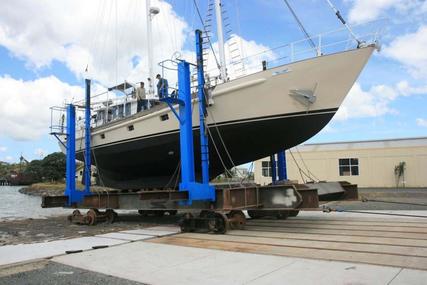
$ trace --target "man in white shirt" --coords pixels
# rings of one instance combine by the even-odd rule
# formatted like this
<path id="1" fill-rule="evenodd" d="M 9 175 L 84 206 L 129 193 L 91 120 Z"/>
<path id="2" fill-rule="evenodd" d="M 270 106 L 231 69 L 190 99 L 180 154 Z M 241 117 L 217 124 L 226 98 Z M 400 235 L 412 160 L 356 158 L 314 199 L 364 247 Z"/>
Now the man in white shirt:
<path id="1" fill-rule="evenodd" d="M 136 93 L 137 105 L 137 112 L 141 112 L 139 111 L 144 110 L 147 108 L 146 101 L 146 92 L 144 86 L 144 82 L 140 82 L 140 87 L 136 88 L 135 93 Z"/>

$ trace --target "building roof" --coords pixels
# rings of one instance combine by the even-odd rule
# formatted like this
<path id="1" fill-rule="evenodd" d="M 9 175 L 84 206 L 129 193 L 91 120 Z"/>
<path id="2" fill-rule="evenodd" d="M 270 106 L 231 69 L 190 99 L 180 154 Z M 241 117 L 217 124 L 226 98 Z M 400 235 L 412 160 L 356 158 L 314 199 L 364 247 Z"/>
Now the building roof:
<path id="1" fill-rule="evenodd" d="M 298 146 L 298 151 L 316 151 L 323 150 L 321 151 L 334 150 L 359 149 L 382 148 L 390 148 L 413 147 L 420 147 L 424 146 L 427 147 L 427 137 L 414 137 L 412 138 L 402 138 L 388 139 L 374 140 L 352 141 L 333 142 L 319 143 L 315 143 L 305 144 Z"/>

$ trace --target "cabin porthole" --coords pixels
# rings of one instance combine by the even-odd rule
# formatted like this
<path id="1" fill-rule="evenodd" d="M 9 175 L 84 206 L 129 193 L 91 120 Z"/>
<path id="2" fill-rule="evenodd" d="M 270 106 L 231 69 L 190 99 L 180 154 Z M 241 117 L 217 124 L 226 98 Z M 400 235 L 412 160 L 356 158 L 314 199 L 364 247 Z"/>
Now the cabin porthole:
<path id="1" fill-rule="evenodd" d="M 168 114 L 165 114 L 160 116 L 160 120 L 163 121 L 169 120 L 169 118 Z"/>
<path id="2" fill-rule="evenodd" d="M 105 139 L 105 134 L 100 134 L 101 139 Z"/>
<path id="3" fill-rule="evenodd" d="M 133 131 L 134 130 L 134 126 L 133 125 L 129 125 L 128 127 L 128 131 Z"/>

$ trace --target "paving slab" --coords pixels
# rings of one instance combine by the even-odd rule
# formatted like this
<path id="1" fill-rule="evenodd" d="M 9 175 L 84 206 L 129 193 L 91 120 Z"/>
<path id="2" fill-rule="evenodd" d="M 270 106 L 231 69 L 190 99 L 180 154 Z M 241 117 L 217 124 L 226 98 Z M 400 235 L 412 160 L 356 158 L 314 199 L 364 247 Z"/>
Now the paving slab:
<path id="1" fill-rule="evenodd" d="M 272 256 L 254 255 L 250 256 L 242 253 L 228 252 L 194 248 L 187 248 L 178 246 L 148 243 L 144 242 L 136 242 L 100 251 L 85 252 L 73 255 L 56 257 L 54 261 L 68 265 L 83 268 L 97 272 L 111 275 L 144 283 L 156 284 L 241 284 L 290 263 L 292 260 Z M 111 259 L 114 255 L 114 266 L 100 261 Z"/>
<path id="2" fill-rule="evenodd" d="M 423 285 L 427 284 L 427 271 L 422 271 L 407 269 L 403 269 L 393 280 L 390 284 L 391 285 Z"/>
<path id="3" fill-rule="evenodd" d="M 127 241 L 135 241 L 148 239 L 153 237 L 155 236 L 144 235 L 140 235 L 132 234 L 121 232 L 114 232 L 110 233 L 98 235 L 95 236 L 97 237 L 106 238 L 122 240 Z"/>
<path id="4" fill-rule="evenodd" d="M 279 284 L 289 284 L 298 285 L 315 284 L 320 285 L 325 284 L 329 285 L 338 284 L 353 284 L 386 285 L 399 273 L 401 269 L 397 268 L 359 264 L 341 262 L 323 261 L 304 259 L 296 259 L 294 262 L 266 275 L 251 281 L 247 284 L 254 285 Z"/>
<path id="5" fill-rule="evenodd" d="M 46 258 L 58 255 L 65 254 L 65 251 L 74 250 L 85 250 L 90 249 L 94 246 L 99 246 L 106 245 L 110 246 L 124 243 L 129 241 L 96 237 L 80 237 L 82 238 L 77 238 L 40 243 L 13 245 L 8 245 L 0 247 L 0 265 L 4 265 L 36 259 L 42 258 Z"/>
<path id="6" fill-rule="evenodd" d="M 163 244 L 157 244 L 146 242 L 135 242 L 110 248 L 100 251 L 90 251 L 72 255 L 54 257 L 54 261 L 70 266 L 82 268 L 96 272 L 148 284 L 291 284 L 313 284 L 314 279 L 316 284 L 387 284 L 400 273 L 401 268 L 352 263 L 348 262 L 324 261 L 287 257 L 225 251 L 200 248 L 192 248 Z M 114 266 L 102 261 L 114 259 Z"/>

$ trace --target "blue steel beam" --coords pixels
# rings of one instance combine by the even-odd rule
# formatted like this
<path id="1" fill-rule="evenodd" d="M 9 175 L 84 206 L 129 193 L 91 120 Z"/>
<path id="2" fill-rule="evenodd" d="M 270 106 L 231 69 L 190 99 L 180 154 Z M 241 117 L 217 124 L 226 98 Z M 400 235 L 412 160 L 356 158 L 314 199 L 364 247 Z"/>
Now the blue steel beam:
<path id="1" fill-rule="evenodd" d="M 66 157 L 66 188 L 64 194 L 66 196 L 68 196 L 68 201 L 67 206 L 71 206 L 74 201 L 76 190 L 75 176 L 76 172 L 75 155 L 75 106 L 71 104 L 66 107 L 67 113 L 67 123 L 66 128 L 67 126 Z"/>
<path id="2" fill-rule="evenodd" d="M 187 184 L 195 181 L 195 176 L 193 140 L 192 125 L 191 95 L 189 63 L 182 60 L 178 65 L 178 85 L 179 87 L 178 98 L 185 103 L 179 107 L 180 137 L 181 172 L 181 183 L 180 187 L 186 187 Z"/>
<path id="3" fill-rule="evenodd" d="M 201 158 L 202 176 L 202 184 L 209 184 L 209 156 L 208 139 L 206 127 L 205 123 L 206 109 L 206 101 L 204 89 L 205 83 L 204 77 L 203 62 L 203 48 L 202 33 L 200 30 L 196 30 L 196 50 L 197 58 L 198 98 L 199 111 L 200 131 Z"/>
<path id="4" fill-rule="evenodd" d="M 277 172 L 276 155 L 274 154 L 275 155 L 271 155 L 270 158 L 272 174 L 272 184 L 276 184 L 277 178 Z"/>
<path id="5" fill-rule="evenodd" d="M 277 160 L 278 176 L 278 181 L 287 180 L 287 173 L 286 158 L 285 151 L 282 151 L 277 153 Z"/>
<path id="6" fill-rule="evenodd" d="M 90 194 L 91 179 L 91 130 L 90 126 L 91 118 L 90 98 L 91 94 L 90 90 L 91 84 L 91 79 L 85 79 L 86 90 L 85 111 L 85 164 L 84 162 L 85 169 L 84 173 L 85 189 L 84 191 L 86 196 Z"/>

